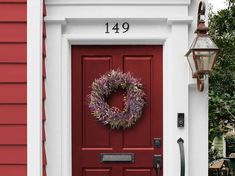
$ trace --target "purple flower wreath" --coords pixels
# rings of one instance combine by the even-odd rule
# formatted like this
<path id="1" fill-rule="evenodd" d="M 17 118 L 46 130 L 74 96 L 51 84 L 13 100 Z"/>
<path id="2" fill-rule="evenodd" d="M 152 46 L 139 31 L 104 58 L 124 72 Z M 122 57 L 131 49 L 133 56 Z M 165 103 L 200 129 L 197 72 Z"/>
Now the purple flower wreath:
<path id="1" fill-rule="evenodd" d="M 133 126 L 140 117 L 141 119 L 143 108 L 146 103 L 146 95 L 143 90 L 143 86 L 138 79 L 134 78 L 130 73 L 124 73 L 119 70 L 115 71 L 116 70 L 112 70 L 102 75 L 99 79 L 95 79 L 92 85 L 92 89 L 91 94 L 87 97 L 89 97 L 89 107 L 92 113 L 96 120 L 101 122 L 106 125 L 110 125 L 111 129 L 117 129 L 121 128 L 125 129 Z M 110 107 L 107 100 L 110 95 L 118 89 L 122 89 L 126 91 L 124 98 L 124 107 L 122 111 L 115 107 Z"/>

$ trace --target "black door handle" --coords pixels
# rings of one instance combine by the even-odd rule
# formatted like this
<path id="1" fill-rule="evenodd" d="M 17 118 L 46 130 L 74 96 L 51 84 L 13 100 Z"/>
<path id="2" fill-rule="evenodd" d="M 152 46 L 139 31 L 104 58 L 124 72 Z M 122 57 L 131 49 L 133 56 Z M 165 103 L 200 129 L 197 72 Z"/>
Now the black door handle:
<path id="1" fill-rule="evenodd" d="M 154 155 L 153 164 L 154 168 L 156 172 L 156 176 L 160 176 L 161 164 L 162 156 L 160 155 Z"/>
<path id="2" fill-rule="evenodd" d="M 183 143 L 184 145 L 184 140 L 181 138 L 180 137 L 177 141 L 177 142 L 179 145 L 180 152 L 181 166 L 181 171 L 180 176 L 185 176 L 185 158 L 184 147 Z"/>

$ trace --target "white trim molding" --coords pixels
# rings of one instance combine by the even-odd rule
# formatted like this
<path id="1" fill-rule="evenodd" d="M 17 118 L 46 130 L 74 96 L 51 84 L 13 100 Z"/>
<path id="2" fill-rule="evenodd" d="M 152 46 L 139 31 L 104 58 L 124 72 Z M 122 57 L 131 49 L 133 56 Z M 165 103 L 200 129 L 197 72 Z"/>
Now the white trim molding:
<path id="1" fill-rule="evenodd" d="M 181 136 L 184 140 L 186 163 L 186 176 L 190 175 L 193 176 L 200 175 L 205 176 L 208 174 L 207 165 L 207 135 L 204 134 L 207 132 L 207 100 L 203 95 L 196 92 L 195 85 L 191 89 L 189 86 L 191 75 L 187 61 L 184 55 L 188 49 L 188 45 L 192 35 L 191 31 L 191 27 L 196 21 L 196 12 L 189 13 L 188 3 L 191 9 L 196 9 L 196 3 L 189 0 L 174 0 L 160 1 L 150 0 L 145 4 L 154 3 L 154 6 L 144 5 L 145 2 L 135 5 L 131 3 L 137 0 L 130 0 L 126 3 L 122 0 L 118 2 L 114 0 L 104 0 L 100 3 L 93 3 L 92 0 L 80 0 L 71 3 L 65 0 L 47 0 L 47 12 L 48 16 L 45 18 L 47 30 L 47 56 L 46 63 L 47 75 L 46 86 L 47 98 L 45 103 L 46 107 L 47 120 L 45 126 L 47 140 L 46 144 L 47 158 L 47 176 L 72 176 L 72 156 L 71 149 L 72 145 L 71 130 L 71 45 L 163 45 L 163 137 L 164 165 L 163 170 L 164 176 L 171 176 L 180 173 L 180 156 L 177 141 Z M 130 23 L 131 27 L 128 33 L 116 35 L 115 33 L 105 34 L 104 24 L 107 22 L 113 23 L 127 21 Z M 185 128 L 177 128 L 177 113 L 185 113 Z M 199 137 L 201 138 L 200 146 L 197 146 Z M 193 124 L 199 124 L 201 129 L 198 133 L 198 126 Z M 198 163 L 202 169 L 196 170 Z M 197 133 L 201 135 L 197 138 L 195 136 Z"/>
<path id="2" fill-rule="evenodd" d="M 62 143 L 62 155 L 61 160 L 62 172 L 61 176 L 72 176 L 72 151 L 71 153 L 72 145 L 72 135 L 71 131 L 72 127 L 71 121 L 72 117 L 71 112 L 71 101 L 72 97 L 71 86 L 72 82 L 71 77 L 71 67 L 72 69 L 71 60 L 71 46 L 74 45 L 164 45 L 166 39 L 161 37 L 157 38 L 153 38 L 150 40 L 142 38 L 135 38 L 134 40 L 130 38 L 128 39 L 118 40 L 112 39 L 114 40 L 106 40 L 102 38 L 94 38 L 94 36 L 90 36 L 68 35 L 62 35 L 62 41 L 61 39 L 62 44 L 61 63 L 61 70 L 62 76 L 61 83 L 62 87 L 61 102 L 62 112 L 61 121 L 62 127 L 61 125 Z"/>
<path id="3" fill-rule="evenodd" d="M 42 0 L 29 0 L 27 3 L 27 176 L 42 176 L 42 14 L 43 16 L 42 10 L 43 4 Z"/>
<path id="4" fill-rule="evenodd" d="M 98 1 L 100 2 L 94 1 L 90 1 L 86 2 L 82 1 L 68 1 L 64 2 L 56 1 L 49 1 L 45 4 L 48 6 L 129 6 L 127 5 L 136 6 L 155 6 L 153 5 L 162 6 L 176 6 L 189 5 L 190 3 L 190 1 L 178 2 L 156 1 L 151 1 L 151 0 L 143 2 L 137 1 L 119 1 L 121 0 L 114 2 L 110 1 L 106 1 L 102 0 L 104 1 Z"/>
<path id="5" fill-rule="evenodd" d="M 99 21 L 110 20 L 108 21 L 116 20 L 120 20 L 118 21 L 125 20 L 130 21 L 128 20 L 135 21 L 141 21 L 146 20 L 156 22 L 156 21 L 163 22 L 167 21 L 167 24 L 179 23 L 184 24 L 190 24 L 193 22 L 193 18 L 192 16 L 182 17 L 168 17 L 170 18 L 164 17 L 155 17 L 157 18 L 152 17 L 152 18 L 147 16 L 143 17 L 127 17 L 123 18 L 117 17 L 118 18 L 110 17 L 112 18 L 107 17 L 103 18 L 97 17 L 98 18 L 92 17 L 80 17 L 76 18 L 72 17 L 63 17 L 55 16 L 57 17 L 49 16 L 48 16 L 44 18 L 44 19 L 46 23 L 59 24 L 65 25 L 69 23 L 73 23 L 75 24 L 80 22 L 81 21 L 95 21 L 93 20 Z"/>

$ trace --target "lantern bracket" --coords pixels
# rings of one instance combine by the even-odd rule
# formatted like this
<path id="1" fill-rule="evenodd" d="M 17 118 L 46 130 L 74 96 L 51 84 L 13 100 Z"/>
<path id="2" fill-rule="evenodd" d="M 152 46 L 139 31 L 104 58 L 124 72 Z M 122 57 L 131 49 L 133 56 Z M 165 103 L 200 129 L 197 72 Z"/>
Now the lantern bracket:
<path id="1" fill-rule="evenodd" d="M 200 1 L 198 11 L 198 15 L 197 24 L 198 26 L 201 19 L 202 14 L 204 16 L 205 16 L 206 6 L 204 1 Z"/>
<path id="2" fill-rule="evenodd" d="M 199 74 L 197 77 L 197 87 L 200 92 L 202 92 L 204 89 L 204 84 L 206 77 L 207 76 L 203 74 Z"/>

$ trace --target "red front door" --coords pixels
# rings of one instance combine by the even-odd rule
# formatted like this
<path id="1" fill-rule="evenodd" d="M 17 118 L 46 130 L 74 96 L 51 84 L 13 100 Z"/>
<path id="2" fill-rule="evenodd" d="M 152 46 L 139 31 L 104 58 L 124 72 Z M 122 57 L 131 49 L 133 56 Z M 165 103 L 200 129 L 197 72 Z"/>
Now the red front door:
<path id="1" fill-rule="evenodd" d="M 72 168 L 73 176 L 153 176 L 158 175 L 153 167 L 154 155 L 162 155 L 163 148 L 162 141 L 163 122 L 162 120 L 163 112 L 162 97 L 163 93 L 162 88 L 162 46 L 73 46 L 72 49 Z M 112 69 L 119 69 L 125 72 L 131 72 L 133 76 L 140 79 L 144 86 L 144 90 L 147 95 L 147 104 L 145 105 L 144 112 L 142 116 L 133 127 L 125 130 L 112 130 L 108 127 L 94 120 L 88 107 L 87 97 L 91 91 L 91 85 L 95 78 L 99 78 L 103 74 Z M 102 162 L 102 154 L 109 155 L 115 153 L 120 158 L 124 154 L 128 154 L 123 158 L 132 156 L 133 161 L 121 162 L 112 162 L 112 156 L 110 162 Z M 123 102 L 121 93 L 115 93 L 109 102 L 112 106 L 122 107 Z M 155 138 L 161 138 L 161 143 L 159 147 L 157 142 Z M 162 161 L 161 164 L 161 171 L 160 175 L 162 176 Z"/>

